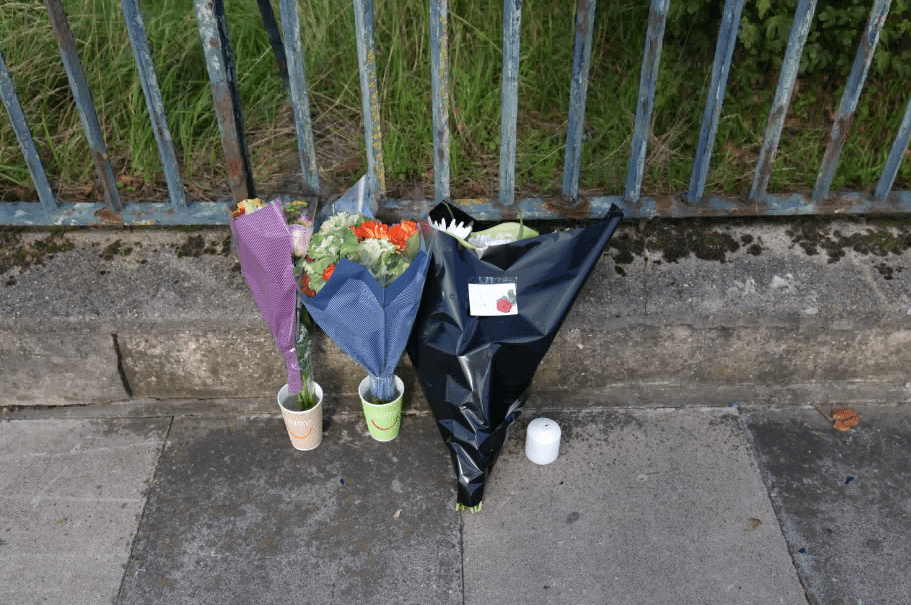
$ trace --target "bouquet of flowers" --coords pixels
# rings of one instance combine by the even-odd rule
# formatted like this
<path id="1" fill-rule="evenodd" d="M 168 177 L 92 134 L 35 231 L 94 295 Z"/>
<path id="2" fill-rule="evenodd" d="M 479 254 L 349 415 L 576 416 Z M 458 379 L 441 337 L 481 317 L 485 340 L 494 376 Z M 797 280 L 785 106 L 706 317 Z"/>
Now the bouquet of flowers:
<path id="1" fill-rule="evenodd" d="M 294 257 L 302 258 L 306 253 L 313 231 L 313 220 L 316 206 L 302 201 L 293 201 L 284 206 L 278 198 L 267 205 L 257 198 L 241 201 L 232 215 L 231 229 L 242 271 L 264 320 L 269 327 L 286 365 L 289 392 L 297 395 L 297 402 L 302 412 L 316 405 L 310 358 L 310 343 L 309 322 L 306 312 L 297 302 L 297 280 L 294 273 Z"/>
<path id="2" fill-rule="evenodd" d="M 480 510 L 486 480 L 511 427 L 521 412 L 536 369 L 549 348 L 559 328 L 623 215 L 614 205 L 603 220 L 587 227 L 541 235 L 518 223 L 504 223 L 482 232 L 473 232 L 474 219 L 459 209 L 444 203 L 430 211 L 430 224 L 441 233 L 431 241 L 431 262 L 422 299 L 407 350 L 453 461 L 458 480 L 457 509 Z"/>
<path id="3" fill-rule="evenodd" d="M 401 382 L 394 373 L 408 339 L 420 299 L 429 261 L 425 248 L 423 229 L 414 221 L 406 221 L 390 226 L 376 220 L 360 199 L 358 204 L 336 204 L 333 213 L 322 221 L 312 238 L 308 254 L 297 263 L 300 276 L 300 296 L 311 317 L 336 343 L 343 351 L 364 367 L 368 374 L 361 393 L 371 435 L 379 440 L 389 440 L 397 434 L 401 416 Z M 380 405 L 398 401 L 398 412 L 388 412 L 384 423 L 369 417 L 368 404 Z"/>
<path id="4" fill-rule="evenodd" d="M 301 269 L 301 283 L 304 293 L 311 298 L 315 296 L 332 276 L 339 261 L 343 258 L 359 263 L 369 271 L 383 288 L 395 281 L 411 264 L 420 249 L 419 227 L 415 221 L 404 221 L 390 227 L 361 213 L 353 214 L 341 212 L 325 220 L 312 240 L 312 249 L 299 265 Z"/>

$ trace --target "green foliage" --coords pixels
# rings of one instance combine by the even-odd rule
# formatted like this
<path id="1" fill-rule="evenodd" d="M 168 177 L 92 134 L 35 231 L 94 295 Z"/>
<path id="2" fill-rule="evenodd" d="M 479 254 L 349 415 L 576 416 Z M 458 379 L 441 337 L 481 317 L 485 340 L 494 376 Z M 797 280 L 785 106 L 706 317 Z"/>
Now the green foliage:
<path id="1" fill-rule="evenodd" d="M 0 45 L 52 187 L 64 202 L 98 198 L 95 170 L 43 3 L 0 0 Z M 157 200 L 167 195 L 157 148 L 118 0 L 64 0 L 113 167 L 126 198 Z M 421 0 L 386 0 L 375 3 L 377 85 L 387 192 L 392 197 L 410 197 L 419 186 L 425 196 L 433 190 L 433 147 L 428 10 Z M 449 13 L 451 188 L 453 198 L 496 196 L 498 189 L 503 0 L 451 0 Z M 573 57 L 575 17 L 571 2 L 523 1 L 516 157 L 517 198 L 554 195 L 562 180 Z M 172 138 L 189 200 L 219 199 L 228 196 L 223 148 L 191 0 L 142 0 L 141 6 Z M 642 188 L 645 194 L 675 193 L 685 189 L 690 178 L 723 3 L 719 0 L 672 0 L 662 51 Z M 579 182 L 582 195 L 622 192 L 627 175 L 650 2 L 640 0 L 597 3 Z M 317 159 L 322 183 L 332 191 L 351 185 L 367 168 L 352 3 L 329 0 L 298 0 Z M 743 193 L 750 185 L 797 0 L 758 0 L 746 4 L 706 186 L 710 192 Z M 873 0 L 819 0 L 772 176 L 772 190 L 805 190 L 813 186 L 842 85 L 850 67 Z M 225 4 L 254 179 L 260 196 L 296 191 L 300 167 L 293 116 L 255 1 L 230 1 Z M 907 100 L 911 63 L 911 0 L 893 0 L 833 186 L 865 188 L 878 178 Z M 31 179 L 6 112 L 0 108 L 0 200 L 34 199 Z M 911 184 L 911 161 L 902 163 L 896 189 Z"/>
<path id="2" fill-rule="evenodd" d="M 835 74 L 845 76 L 850 72 L 856 51 L 870 14 L 872 0 L 838 0 L 831 2 L 818 2 L 801 61 L 800 71 L 807 75 Z M 743 9 L 738 38 L 738 53 L 736 62 L 745 63 L 749 70 L 778 69 L 786 49 L 798 0 L 759 0 L 747 3 Z M 911 0 L 894 0 L 880 36 L 870 74 L 883 77 L 907 78 L 911 76 Z M 682 0 L 670 3 L 668 36 L 680 38 L 681 32 L 700 31 L 717 31 L 724 3 L 718 0 Z M 708 36 L 687 41 L 706 53 L 714 49 L 715 37 Z"/>

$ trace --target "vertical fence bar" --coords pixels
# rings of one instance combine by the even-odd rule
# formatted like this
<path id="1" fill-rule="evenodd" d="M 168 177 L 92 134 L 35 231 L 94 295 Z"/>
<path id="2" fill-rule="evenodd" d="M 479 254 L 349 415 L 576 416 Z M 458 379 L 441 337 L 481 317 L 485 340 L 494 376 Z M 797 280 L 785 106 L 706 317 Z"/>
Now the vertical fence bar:
<path id="1" fill-rule="evenodd" d="M 450 199 L 450 143 L 449 120 L 449 97 L 450 93 L 449 76 L 448 11 L 448 0 L 430 0 L 430 30 L 431 70 L 433 118 L 435 202 L 439 203 Z"/>
<path id="2" fill-rule="evenodd" d="M 829 142 L 822 161 L 812 196 L 813 201 L 817 202 L 828 196 L 844 144 L 847 138 L 857 105 L 881 31 L 892 0 L 876 0 L 872 9 L 855 56 L 852 68 L 831 132 Z"/>
<path id="3" fill-rule="evenodd" d="M 643 59 L 641 67 L 637 106 L 633 132 L 631 153 L 623 199 L 628 202 L 634 202 L 640 197 L 641 187 L 643 178 L 648 138 L 652 116 L 662 45 L 668 10 L 668 0 L 652 0 L 649 13 L 649 22 L 645 39 Z"/>
<path id="4" fill-rule="evenodd" d="M 56 210 L 58 206 L 51 188 L 20 103 L 6 65 L 2 49 L 0 49 L 0 95 L 6 108 L 33 182 L 43 209 L 48 214 Z"/>
<path id="5" fill-rule="evenodd" d="M 194 0 L 197 23 L 211 85 L 213 101 L 225 154 L 225 160 L 228 182 L 234 202 L 256 197 L 243 129 L 243 125 L 236 85 L 236 78 L 231 50 L 224 18 L 224 9 L 223 0 Z"/>
<path id="6" fill-rule="evenodd" d="M 882 174 L 875 191 L 875 198 L 881 200 L 886 198 L 889 194 L 892 188 L 900 166 L 902 158 L 909 145 L 909 136 L 911 136 L 911 99 L 910 98 L 907 106 L 896 137 L 892 147 Z"/>
<path id="7" fill-rule="evenodd" d="M 371 198 L 375 200 L 377 195 L 385 195 L 385 177 L 383 157 L 376 65 L 374 29 L 374 13 L 372 0 L 354 0 L 354 10 L 359 66 L 360 81 L 362 96 L 362 110 L 364 121 L 365 143 L 368 165 L 368 178 Z"/>
<path id="8" fill-rule="evenodd" d="M 279 73 L 286 90 L 290 87 L 289 79 L 288 64 L 286 61 L 286 53 L 282 38 L 279 32 L 270 0 L 257 0 L 257 2 L 261 17 L 275 57 Z"/>
<path id="9" fill-rule="evenodd" d="M 761 200 L 765 198 L 775 155 L 780 141 L 780 137 L 792 94 L 802 54 L 816 7 L 816 0 L 800 0 L 791 26 L 790 35 L 772 107 L 769 114 L 763 142 L 760 152 L 753 184 L 748 197 L 752 201 Z"/>
<path id="10" fill-rule="evenodd" d="M 685 196 L 685 201 L 691 203 L 699 201 L 703 195 L 722 106 L 733 53 L 737 39 L 744 0 L 726 0 L 719 32 L 710 84 L 689 188 Z"/>
<path id="11" fill-rule="evenodd" d="M 281 0 L 280 9 L 285 42 L 284 50 L 289 81 L 289 89 L 293 107 L 303 181 L 312 195 L 318 195 L 320 187 L 319 178 L 312 127 L 307 81 L 305 71 L 298 4 L 296 0 Z"/>
<path id="12" fill-rule="evenodd" d="M 77 53 L 76 44 L 60 0 L 44 0 L 54 34 L 57 40 L 62 60 L 84 129 L 98 176 L 103 188 L 107 202 L 111 209 L 118 212 L 122 211 L 123 207 L 116 185 L 116 181 L 88 86 L 86 82 L 82 65 Z"/>
<path id="13" fill-rule="evenodd" d="M 588 79 L 591 60 L 592 41 L 596 6 L 596 0 L 576 0 L 576 19 L 573 66 L 567 132 L 567 141 L 565 155 L 562 194 L 565 198 L 575 199 L 578 195 L 582 147 Z"/>
<path id="14" fill-rule="evenodd" d="M 504 0 L 503 39 L 501 86 L 500 161 L 499 172 L 499 199 L 502 204 L 510 206 L 515 203 L 515 178 L 516 132 L 518 105 L 518 86 L 520 51 L 520 33 L 522 0 Z"/>
<path id="15" fill-rule="evenodd" d="M 178 169 L 177 161 L 168 127 L 161 93 L 159 88 L 143 19 L 137 0 L 120 0 L 132 48 L 154 133 L 169 193 L 171 204 L 174 208 L 184 208 L 186 204 L 183 184 Z"/>

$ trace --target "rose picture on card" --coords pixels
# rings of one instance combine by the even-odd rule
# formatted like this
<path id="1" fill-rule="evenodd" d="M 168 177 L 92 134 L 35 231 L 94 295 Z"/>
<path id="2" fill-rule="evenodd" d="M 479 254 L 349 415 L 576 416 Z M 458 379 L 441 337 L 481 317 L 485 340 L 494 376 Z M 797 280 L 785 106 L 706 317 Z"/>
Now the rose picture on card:
<path id="1" fill-rule="evenodd" d="M 514 281 L 502 283 L 468 283 L 468 290 L 470 315 L 478 316 L 518 315 L 518 309 L 516 295 L 516 285 Z"/>

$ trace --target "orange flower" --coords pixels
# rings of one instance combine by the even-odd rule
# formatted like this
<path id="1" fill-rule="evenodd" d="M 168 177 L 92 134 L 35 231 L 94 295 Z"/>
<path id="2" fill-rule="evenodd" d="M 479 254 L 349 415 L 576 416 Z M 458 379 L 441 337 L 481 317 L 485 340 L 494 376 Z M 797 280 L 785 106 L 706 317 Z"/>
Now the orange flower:
<path id="1" fill-rule="evenodd" d="M 304 293 L 305 294 L 310 297 L 315 297 L 316 292 L 309 287 L 310 279 L 309 275 L 304 271 L 301 278 L 301 286 Z"/>
<path id="2" fill-rule="evenodd" d="M 396 247 L 398 251 L 402 251 L 407 247 L 408 241 L 414 233 L 418 231 L 417 223 L 409 220 L 393 226 L 388 230 L 388 238 Z"/>
<path id="3" fill-rule="evenodd" d="M 367 221 L 358 226 L 352 226 L 351 228 L 355 233 L 359 241 L 369 238 L 378 239 L 387 239 L 388 237 L 389 227 L 378 221 Z"/>
<path id="4" fill-rule="evenodd" d="M 332 275 L 334 271 L 336 265 L 333 263 L 325 269 L 322 275 L 322 277 L 324 281 L 328 281 Z"/>

